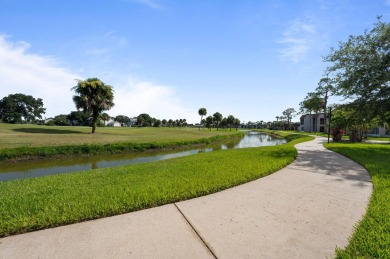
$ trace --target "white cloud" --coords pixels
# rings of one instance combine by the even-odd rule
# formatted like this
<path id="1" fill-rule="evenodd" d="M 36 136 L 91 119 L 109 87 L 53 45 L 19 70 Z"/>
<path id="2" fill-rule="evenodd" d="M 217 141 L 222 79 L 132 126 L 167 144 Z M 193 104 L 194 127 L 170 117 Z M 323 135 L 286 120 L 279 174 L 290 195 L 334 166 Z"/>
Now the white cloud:
<path id="1" fill-rule="evenodd" d="M 0 75 L 1 81 L 0 98 L 16 93 L 21 93 L 31 95 L 35 98 L 42 98 L 44 103 L 44 107 L 47 108 L 45 117 L 53 116 L 58 114 L 65 113 L 75 109 L 72 100 L 72 93 L 70 88 L 75 85 L 74 79 L 80 78 L 80 76 L 65 69 L 58 66 L 56 60 L 50 57 L 33 54 L 28 52 L 30 45 L 22 41 L 14 43 L 10 42 L 6 36 L 0 34 Z"/>
<path id="2" fill-rule="evenodd" d="M 151 8 L 156 9 L 160 8 L 160 5 L 158 4 L 157 3 L 155 0 L 130 0 L 128 1 L 140 3 L 145 5 Z"/>
<path id="3" fill-rule="evenodd" d="M 285 47 L 280 50 L 282 59 L 284 58 L 297 62 L 301 61 L 306 55 L 315 45 L 317 32 L 316 31 L 316 26 L 313 24 L 303 22 L 299 19 L 295 19 L 291 24 L 285 31 L 282 39 L 277 42 L 285 46 Z"/>
<path id="4" fill-rule="evenodd" d="M 31 95 L 35 98 L 43 98 L 44 106 L 47 109 L 44 117 L 50 117 L 61 114 L 67 114 L 76 109 L 72 100 L 73 93 L 70 89 L 77 84 L 75 79 L 83 79 L 85 78 L 58 65 L 58 61 L 51 57 L 34 54 L 29 51 L 30 45 L 25 42 L 11 42 L 4 36 L 0 34 L 0 76 L 1 80 L 0 93 L 0 99 L 10 94 L 21 93 Z M 197 113 L 187 108 L 180 100 L 174 88 L 150 82 L 135 79 L 129 75 L 124 75 L 122 79 L 118 78 L 107 83 L 114 86 L 115 94 L 114 102 L 115 106 L 107 112 L 112 116 L 123 114 L 129 116 L 137 116 L 142 113 L 147 113 L 153 117 L 160 119 L 176 119 L 185 118 L 189 122 L 193 122 L 198 121 Z M 99 54 L 98 48 L 96 52 L 90 54 Z"/>
<path id="5" fill-rule="evenodd" d="M 114 85 L 115 95 L 115 106 L 108 113 L 112 116 L 120 115 L 121 114 L 129 116 L 137 116 L 142 113 L 146 113 L 158 119 L 177 119 L 184 118 L 191 122 L 198 121 L 197 113 L 187 108 L 178 98 L 174 88 L 172 87 L 161 85 L 151 82 L 137 80 L 131 77 L 130 77 L 120 84 L 120 88 Z"/>

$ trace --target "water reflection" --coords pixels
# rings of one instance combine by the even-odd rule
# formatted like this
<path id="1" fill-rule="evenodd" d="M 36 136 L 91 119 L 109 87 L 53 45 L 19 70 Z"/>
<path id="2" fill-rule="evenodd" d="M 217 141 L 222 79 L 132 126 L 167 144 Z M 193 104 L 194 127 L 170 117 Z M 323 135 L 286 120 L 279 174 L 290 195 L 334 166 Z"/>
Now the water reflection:
<path id="1" fill-rule="evenodd" d="M 248 132 L 239 142 L 233 141 L 226 142 L 217 146 L 182 151 L 178 152 L 170 151 L 152 151 L 126 154 L 104 155 L 80 157 L 64 159 L 54 159 L 42 161 L 23 162 L 15 164 L 3 164 L 0 170 L 0 181 L 6 181 L 18 179 L 36 177 L 55 174 L 59 174 L 93 169 L 110 167 L 164 160 L 205 152 L 209 152 L 220 149 L 223 150 L 235 148 L 248 148 L 277 145 L 285 143 L 285 140 L 261 133 Z"/>

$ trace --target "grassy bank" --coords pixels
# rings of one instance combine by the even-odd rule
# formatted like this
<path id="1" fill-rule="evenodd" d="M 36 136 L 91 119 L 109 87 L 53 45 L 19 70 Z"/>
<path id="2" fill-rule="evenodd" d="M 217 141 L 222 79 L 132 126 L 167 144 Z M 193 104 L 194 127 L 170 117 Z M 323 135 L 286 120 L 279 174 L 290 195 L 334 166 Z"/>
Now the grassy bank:
<path id="1" fill-rule="evenodd" d="M 17 161 L 27 159 L 45 158 L 59 156 L 84 155 L 92 155 L 112 153 L 135 152 L 156 149 L 168 149 L 179 146 L 198 144 L 207 144 L 225 138 L 229 138 L 238 134 L 244 135 L 235 131 L 219 131 L 199 130 L 191 128 L 112 128 L 106 127 L 98 129 L 99 133 L 89 134 L 90 128 L 86 127 L 59 127 L 28 125 L 20 125 L 0 124 L 0 161 L 11 160 Z"/>
<path id="2" fill-rule="evenodd" d="M 293 161 L 297 154 L 293 144 L 312 139 L 311 137 L 295 135 L 286 136 L 288 144 L 278 146 L 242 149 L 223 150 L 163 161 L 97 170 L 4 182 L 0 183 L 0 237 L 57 226 L 139 210 L 187 199 L 215 192 L 265 176 L 284 167 Z"/>
<path id="3" fill-rule="evenodd" d="M 369 172 L 371 176 L 374 188 L 367 211 L 363 219 L 356 228 L 355 232 L 351 238 L 349 245 L 343 250 L 337 250 L 337 258 L 390 258 L 390 167 L 390 145 L 368 144 L 332 143 L 324 145 L 329 149 L 342 154 L 354 160 L 366 168 Z"/>
<path id="4" fill-rule="evenodd" d="M 150 127 L 142 128 L 135 127 L 131 128 L 125 127 L 99 127 L 95 134 L 91 134 L 91 127 L 63 126 L 52 126 L 21 124 L 10 124 L 0 123 L 0 149 L 24 147 L 47 147 L 69 145 L 92 144 L 106 144 L 127 142 L 138 143 L 160 143 L 197 140 L 203 138 L 207 138 L 222 135 L 229 135 L 236 131 L 215 130 L 209 131 L 208 129 L 200 130 L 193 128 L 171 128 L 167 127 L 155 128 Z"/>

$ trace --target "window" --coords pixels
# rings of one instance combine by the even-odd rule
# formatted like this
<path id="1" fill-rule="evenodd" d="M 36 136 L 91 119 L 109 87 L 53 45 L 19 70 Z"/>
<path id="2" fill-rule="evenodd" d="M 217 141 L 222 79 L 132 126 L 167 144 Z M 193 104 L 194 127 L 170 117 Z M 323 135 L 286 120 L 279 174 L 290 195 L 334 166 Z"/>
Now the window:
<path id="1" fill-rule="evenodd" d="M 324 118 L 320 118 L 320 125 L 326 124 L 325 123 L 325 122 Z"/>

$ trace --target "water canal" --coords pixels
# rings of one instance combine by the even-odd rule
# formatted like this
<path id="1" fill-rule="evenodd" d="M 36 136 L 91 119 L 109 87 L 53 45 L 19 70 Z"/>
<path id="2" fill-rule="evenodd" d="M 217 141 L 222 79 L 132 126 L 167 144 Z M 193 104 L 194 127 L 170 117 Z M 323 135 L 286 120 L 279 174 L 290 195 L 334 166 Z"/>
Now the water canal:
<path id="1" fill-rule="evenodd" d="M 89 156 L 85 156 L 68 158 L 44 160 L 40 160 L 28 162 L 22 162 L 15 164 L 5 164 L 0 167 L 0 181 L 7 181 L 19 179 L 74 172 L 79 171 L 119 166 L 140 163 L 156 161 L 186 156 L 203 152 L 210 152 L 214 150 L 219 150 L 268 146 L 272 146 L 286 143 L 284 139 L 258 132 L 248 132 L 241 140 L 233 142 L 226 143 L 195 149 L 194 148 L 178 151 L 150 151 L 133 153 Z"/>

